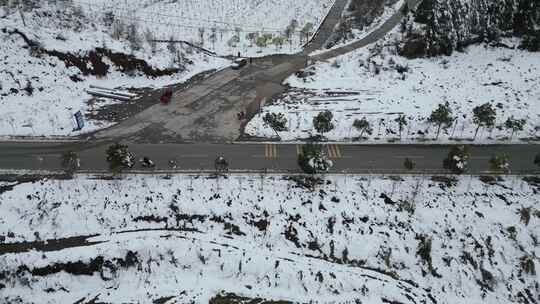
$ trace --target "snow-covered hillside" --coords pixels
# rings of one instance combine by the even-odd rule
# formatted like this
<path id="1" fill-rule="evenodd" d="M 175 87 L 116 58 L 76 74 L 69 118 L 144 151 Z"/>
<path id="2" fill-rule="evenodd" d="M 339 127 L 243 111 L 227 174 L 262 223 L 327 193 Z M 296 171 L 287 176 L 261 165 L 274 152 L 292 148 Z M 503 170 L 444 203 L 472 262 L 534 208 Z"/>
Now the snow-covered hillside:
<path id="1" fill-rule="evenodd" d="M 426 55 L 452 54 L 452 52 L 474 43 L 483 42 L 498 42 L 501 38 L 513 36 L 523 38 L 519 46 L 532 51 L 540 51 L 540 3 L 536 0 L 423 0 L 410 21 L 415 20 L 420 26 L 408 31 L 406 36 L 407 44 L 403 51 L 412 57 Z"/>
<path id="2" fill-rule="evenodd" d="M 264 108 L 262 112 L 282 112 L 288 120 L 289 131 L 279 133 L 283 140 L 305 139 L 317 133 L 313 128 L 313 117 L 323 110 L 333 111 L 335 129 L 325 134 L 330 140 L 358 140 L 361 133 L 369 141 L 382 143 L 399 139 L 399 123 L 395 120 L 401 115 L 405 116 L 406 125 L 402 125 L 402 142 L 433 140 L 436 136 L 437 126 L 426 120 L 439 104 L 449 103 L 455 120 L 438 138 L 440 142 L 469 140 L 473 138 L 477 127 L 473 122 L 473 108 L 489 102 L 497 112 L 496 126 L 492 130 L 481 129 L 475 142 L 508 142 L 512 132 L 503 127 L 509 117 L 526 120 L 524 130 L 518 132 L 511 138 L 514 142 L 537 137 L 540 131 L 540 60 L 539 54 L 513 48 L 520 40 L 509 40 L 505 41 L 511 48 L 493 47 L 481 44 L 468 47 L 461 53 L 455 53 L 451 56 L 409 60 L 396 54 L 393 35 L 389 36 L 378 44 L 353 52 L 330 61 L 317 63 L 299 76 L 292 76 L 287 81 L 293 88 L 288 94 Z M 250 122 L 246 130 L 248 134 L 264 137 L 274 137 L 275 132 L 263 123 L 261 115 Z M 373 130 L 372 134 L 353 128 L 353 121 L 366 118 Z"/>
<path id="3" fill-rule="evenodd" d="M 256 117 L 246 127 L 246 134 L 257 137 L 274 138 L 276 133 L 262 121 L 266 112 L 283 113 L 287 119 L 288 131 L 278 132 L 282 141 L 305 140 L 317 134 L 313 126 L 313 118 L 322 111 L 329 110 L 334 114 L 334 129 L 324 134 L 327 139 L 338 141 L 359 141 L 377 143 L 396 142 L 451 142 L 472 141 L 479 143 L 498 143 L 540 140 L 540 91 L 536 84 L 540 82 L 540 57 L 537 52 L 527 52 L 539 49 L 533 45 L 539 41 L 534 35 L 538 35 L 537 23 L 540 17 L 540 8 L 534 1 L 522 0 L 473 1 L 469 0 L 449 1 L 425 0 L 415 12 L 409 11 L 405 19 L 391 32 L 374 44 L 326 62 L 319 62 L 285 81 L 292 87 L 288 93 L 264 107 L 262 115 Z M 364 37 L 388 18 L 401 2 L 389 1 L 394 7 L 385 7 L 360 0 L 351 2 L 351 7 L 364 9 L 377 14 L 350 20 L 356 14 L 353 9 L 338 30 L 337 43 L 345 43 Z M 497 117 L 493 127 L 476 129 L 472 109 L 487 103 L 494 107 Z M 434 109 L 447 102 L 452 111 L 452 122 L 444 126 L 441 136 L 437 135 L 438 126 L 427 121 Z M 446 53 L 451 56 L 426 58 Z M 355 120 L 362 128 L 353 127 Z M 515 127 L 525 119 L 523 127 Z M 506 126 L 514 126 L 513 131 Z"/>
<path id="4" fill-rule="evenodd" d="M 120 180 L 100 180 L 87 175 L 64 181 L 48 180 L 19 184 L 2 184 L 0 201 L 0 303 L 73 303 L 77 301 L 107 303 L 205 303 L 218 292 L 231 292 L 241 296 L 300 302 L 318 301 L 340 303 L 437 303 L 441 304 L 498 303 L 536 303 L 540 294 L 538 268 L 540 220 L 540 182 L 537 177 L 524 180 L 510 176 L 500 180 L 484 177 L 422 177 L 388 178 L 373 176 L 329 176 L 312 191 L 302 187 L 300 182 L 281 176 L 233 175 L 226 179 L 201 176 L 133 176 Z M 33 246 L 55 250 L 12 253 Z M 8 244 L 49 240 L 45 243 Z"/>
<path id="5" fill-rule="evenodd" d="M 104 12 L 114 15 L 116 19 L 127 24 L 134 22 L 152 31 L 158 39 L 176 39 L 188 41 L 194 43 L 223 55 L 235 54 L 239 52 L 244 56 L 259 56 L 276 53 L 293 53 L 301 51 L 301 47 L 306 41 L 306 35 L 311 36 L 327 14 L 334 1 L 330 0 L 312 0 L 299 2 L 290 0 L 272 0 L 268 1 L 246 0 L 195 0 L 173 1 L 152 1 L 148 0 L 127 2 L 123 0 L 106 1 L 102 0 L 97 1 L 75 0 L 88 14 L 102 16 Z M 257 37 L 270 35 L 264 44 L 257 44 Z M 287 27 L 295 23 L 289 37 L 285 32 Z M 281 44 L 275 42 L 277 37 L 286 38 Z M 306 32 L 302 33 L 307 24 Z"/>

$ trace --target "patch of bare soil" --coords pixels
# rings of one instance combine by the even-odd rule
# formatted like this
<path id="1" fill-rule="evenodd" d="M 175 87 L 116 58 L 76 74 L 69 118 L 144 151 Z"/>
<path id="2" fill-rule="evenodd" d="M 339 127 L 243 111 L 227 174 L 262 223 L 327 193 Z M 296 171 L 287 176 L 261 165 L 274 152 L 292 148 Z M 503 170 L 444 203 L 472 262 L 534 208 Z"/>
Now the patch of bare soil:
<path id="1" fill-rule="evenodd" d="M 33 250 L 36 250 L 44 252 L 49 251 L 58 251 L 64 249 L 76 247 L 91 246 L 103 242 L 92 242 L 87 240 L 98 235 L 90 235 L 88 236 L 81 236 L 71 237 L 59 239 L 40 241 L 31 242 L 11 243 L 0 243 L 0 255 L 12 253 L 16 253 L 25 252 Z"/>
<path id="2" fill-rule="evenodd" d="M 126 269 L 137 265 L 140 263 L 137 255 L 134 251 L 127 251 L 125 258 L 116 258 L 109 260 L 105 259 L 102 255 L 92 259 L 88 262 L 78 261 L 74 262 L 58 263 L 42 267 L 38 267 L 30 269 L 28 266 L 24 265 L 18 267 L 17 274 L 28 273 L 32 274 L 34 276 L 46 276 L 58 273 L 62 271 L 74 275 L 86 275 L 90 276 L 99 272 L 103 280 L 111 280 L 110 274 L 114 274 L 120 268 Z"/>

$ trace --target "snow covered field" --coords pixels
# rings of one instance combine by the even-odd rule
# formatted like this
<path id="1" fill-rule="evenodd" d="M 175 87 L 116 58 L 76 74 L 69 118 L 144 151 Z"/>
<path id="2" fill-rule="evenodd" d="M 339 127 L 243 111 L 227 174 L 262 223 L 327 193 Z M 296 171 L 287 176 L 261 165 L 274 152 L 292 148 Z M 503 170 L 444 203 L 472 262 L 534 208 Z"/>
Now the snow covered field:
<path id="1" fill-rule="evenodd" d="M 316 133 L 312 125 L 313 117 L 321 111 L 330 110 L 334 115 L 335 129 L 325 135 L 328 139 L 340 141 L 356 140 L 362 132 L 352 127 L 354 120 L 365 118 L 369 121 L 373 130 L 373 135 L 364 134 L 369 142 L 386 142 L 399 138 L 399 124 L 394 120 L 401 115 L 406 115 L 407 125 L 403 127 L 402 142 L 434 140 L 437 127 L 427 122 L 427 118 L 438 105 L 448 101 L 456 119 L 453 125 L 441 133 L 438 142 L 459 141 L 473 138 L 476 127 L 472 120 L 472 109 L 489 101 L 497 111 L 496 127 L 492 130 L 480 130 L 476 142 L 508 142 L 511 132 L 500 126 L 511 116 L 527 121 L 523 132 L 517 132 L 512 141 L 516 142 L 526 138 L 537 137 L 540 131 L 540 58 L 538 54 L 515 49 L 495 48 L 483 45 L 471 46 L 462 53 L 456 53 L 450 57 L 409 60 L 391 53 L 392 38 L 387 37 L 385 47 L 372 45 L 328 62 L 317 63 L 307 70 L 315 73 L 305 78 L 291 77 L 286 81 L 294 88 L 288 94 L 273 104 L 264 107 L 263 112 L 280 112 L 286 115 L 290 127 L 288 132 L 280 132 L 281 140 L 293 140 L 306 138 Z M 265 137 L 274 137 L 274 132 L 263 124 L 262 116 L 254 119 L 246 129 L 248 134 Z M 518 42 L 506 41 L 511 45 Z"/>
<path id="2" fill-rule="evenodd" d="M 281 176 L 232 175 L 227 179 L 213 179 L 206 176 L 130 176 L 120 180 L 102 180 L 82 175 L 70 181 L 45 180 L 3 188 L 0 197 L 0 302 L 29 303 L 39 299 L 40 303 L 72 303 L 78 300 L 119 303 L 154 303 L 159 299 L 170 299 L 169 303 L 205 303 L 218 292 L 232 292 L 240 296 L 268 298 L 273 300 L 377 303 L 533 303 L 540 295 L 538 284 L 540 277 L 530 267 L 538 269 L 540 218 L 540 180 L 526 182 L 517 177 L 496 180 L 474 177 L 406 177 L 400 179 L 378 176 L 326 175 L 326 183 L 310 191 Z M 42 252 L 6 253 L 5 243 L 46 240 L 55 247 L 51 239 L 90 235 L 87 241 L 99 243 L 82 247 L 63 241 L 66 248 L 59 251 Z"/>
<path id="3" fill-rule="evenodd" d="M 173 1 L 153 1 L 145 0 L 136 2 L 120 0 L 106 1 L 100 1 L 74 0 L 79 4 L 91 15 L 111 11 L 118 18 L 128 23 L 135 22 L 155 33 L 159 39 L 175 38 L 192 42 L 223 55 L 235 54 L 239 52 L 244 56 L 259 56 L 277 53 L 294 53 L 301 51 L 301 47 L 306 41 L 306 37 L 299 32 L 309 23 L 313 25 L 310 31 L 312 35 L 328 12 L 335 0 L 311 0 L 305 1 L 281 0 L 260 1 L 254 0 L 195 0 Z M 289 40 L 285 42 L 281 48 L 271 41 L 264 47 L 257 46 L 255 42 L 248 39 L 248 34 L 256 34 L 260 36 L 267 34 L 273 37 L 283 37 L 285 29 L 294 19 L 298 23 Z M 239 39 L 232 43 L 234 35 Z"/>

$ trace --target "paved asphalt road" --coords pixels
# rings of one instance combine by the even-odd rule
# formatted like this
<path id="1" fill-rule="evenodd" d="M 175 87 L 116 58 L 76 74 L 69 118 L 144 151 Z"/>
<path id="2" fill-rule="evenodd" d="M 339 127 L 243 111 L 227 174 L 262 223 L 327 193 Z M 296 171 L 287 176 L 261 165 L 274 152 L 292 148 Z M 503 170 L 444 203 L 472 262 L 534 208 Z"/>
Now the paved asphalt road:
<path id="1" fill-rule="evenodd" d="M 270 172 L 299 172 L 296 160 L 300 146 L 291 144 L 141 144 L 132 144 L 128 147 L 137 157 L 148 156 L 157 163 L 156 170 L 168 170 L 168 160 L 176 159 L 180 170 L 195 171 L 213 171 L 213 162 L 218 155 L 223 155 L 230 161 L 230 171 L 261 171 L 266 168 Z M 425 172 L 443 174 L 442 162 L 451 147 L 432 145 L 327 145 L 325 148 L 335 164 L 331 172 L 368 173 L 408 173 L 403 167 L 404 158 L 413 159 L 417 164 L 417 172 Z M 61 170 L 60 157 L 64 151 L 74 150 L 78 152 L 81 159 L 81 170 L 94 172 L 107 171 L 105 156 L 106 144 L 98 146 L 79 146 L 75 144 L 60 145 L 54 143 L 37 145 L 30 143 L 0 143 L 0 169 Z M 511 173 L 539 173 L 533 162 L 534 156 L 540 152 L 540 145 L 503 145 L 499 146 L 472 146 L 471 174 L 483 174 L 489 170 L 488 160 L 494 155 L 505 152 L 511 156 Z M 133 169 L 142 170 L 138 164 Z"/>
<path id="2" fill-rule="evenodd" d="M 291 74 L 305 66 L 310 52 L 323 47 L 338 22 L 348 0 L 337 0 L 317 35 L 304 51 L 296 55 L 277 55 L 255 60 L 253 64 L 239 71 L 225 69 L 195 84 L 188 89 L 175 92 L 173 100 L 169 106 L 154 105 L 113 127 L 93 134 L 88 141 L 80 144 L 38 143 L 0 143 L 0 169 L 59 170 L 61 153 L 72 150 L 77 151 L 81 159 L 82 170 L 95 171 L 107 171 L 105 159 L 106 143 L 120 140 L 129 144 L 130 148 L 138 157 L 147 156 L 156 161 L 158 170 L 168 170 L 168 160 L 177 159 L 181 170 L 213 170 L 213 162 L 217 155 L 224 155 L 230 162 L 232 171 L 260 171 L 264 169 L 282 172 L 299 172 L 296 162 L 299 146 L 292 144 L 220 144 L 236 140 L 241 133 L 242 123 L 235 117 L 239 111 L 246 110 L 248 117 L 257 111 L 264 100 L 285 91 L 282 81 Z M 450 147 L 444 146 L 412 145 L 385 145 L 373 146 L 351 145 L 327 145 L 326 150 L 335 163 L 334 172 L 368 173 L 404 173 L 403 162 L 406 157 L 416 160 L 418 170 L 444 174 L 441 164 Z M 488 160 L 495 154 L 505 152 L 510 153 L 513 173 L 534 172 L 533 158 L 540 150 L 538 145 L 511 145 L 507 146 L 474 146 L 471 173 L 481 174 L 489 169 Z M 332 50 L 313 57 L 319 60 L 325 60 L 364 46 L 377 40 L 397 25 L 402 17 L 401 10 L 370 35 L 350 45 Z M 420 0 L 407 0 L 409 7 L 414 7 Z M 187 141 L 198 142 L 198 144 L 180 144 Z"/>

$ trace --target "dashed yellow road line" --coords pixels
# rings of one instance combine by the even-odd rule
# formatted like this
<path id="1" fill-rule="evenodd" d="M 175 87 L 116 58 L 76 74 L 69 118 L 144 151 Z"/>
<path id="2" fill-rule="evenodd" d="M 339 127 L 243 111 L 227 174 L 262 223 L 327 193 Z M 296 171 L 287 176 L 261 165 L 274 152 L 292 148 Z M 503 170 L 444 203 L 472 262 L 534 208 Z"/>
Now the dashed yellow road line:
<path id="1" fill-rule="evenodd" d="M 265 147 L 265 158 L 271 159 L 275 159 L 279 157 L 278 150 L 278 146 L 276 145 L 270 144 L 266 144 Z"/>
<path id="2" fill-rule="evenodd" d="M 342 155 L 340 147 L 337 145 L 327 145 L 327 149 L 329 158 L 332 158 L 337 159 L 342 158 Z"/>
<path id="3" fill-rule="evenodd" d="M 327 149 L 327 153 L 329 158 L 335 158 L 335 153 L 333 147 L 334 149 L 333 145 L 328 145 L 326 147 Z"/>

